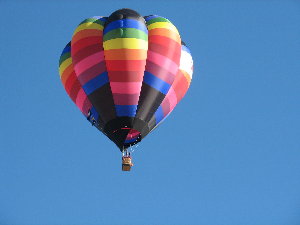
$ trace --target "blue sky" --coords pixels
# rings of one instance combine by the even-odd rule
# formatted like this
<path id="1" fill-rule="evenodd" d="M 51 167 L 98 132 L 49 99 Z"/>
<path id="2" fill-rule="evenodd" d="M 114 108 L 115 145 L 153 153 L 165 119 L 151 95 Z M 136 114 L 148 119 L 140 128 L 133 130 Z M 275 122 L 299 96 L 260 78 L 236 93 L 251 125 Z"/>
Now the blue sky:
<path id="1" fill-rule="evenodd" d="M 0 225 L 94 225 L 98 224 L 113 225 L 186 225 L 298 225 L 300 221 L 300 103 L 300 1 L 294 1 L 84 1 L 1 1 L 0 2 L 1 79 L 0 98 Z M 165 122 L 156 130 L 143 140 L 133 155 L 135 165 L 130 173 L 121 172 L 121 155 L 116 146 L 87 122 L 65 92 L 58 75 L 58 60 L 63 47 L 69 41 L 76 26 L 85 18 L 98 15 L 108 16 L 114 11 L 123 7 L 131 8 L 143 15 L 157 14 L 169 18 L 178 28 L 183 39 L 191 49 L 195 63 L 192 85 L 187 95 Z"/>

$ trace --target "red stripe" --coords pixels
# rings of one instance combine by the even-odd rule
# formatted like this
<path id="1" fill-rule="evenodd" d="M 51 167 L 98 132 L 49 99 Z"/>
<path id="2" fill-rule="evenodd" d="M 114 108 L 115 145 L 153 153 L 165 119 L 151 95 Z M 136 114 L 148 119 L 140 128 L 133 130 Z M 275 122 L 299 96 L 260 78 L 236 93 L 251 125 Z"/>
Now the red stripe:
<path id="1" fill-rule="evenodd" d="M 174 56 L 175 58 L 172 57 L 173 61 L 177 64 L 179 64 L 181 52 L 181 45 L 179 45 L 179 43 L 175 41 L 174 40 L 164 36 L 156 35 L 149 35 L 149 40 L 148 38 L 149 43 L 149 47 L 152 43 L 158 44 L 162 46 L 164 46 L 175 53 L 176 52 L 175 56 Z M 178 57 L 175 57 L 176 56 Z"/>
<path id="2" fill-rule="evenodd" d="M 76 104 L 76 99 L 79 91 L 81 88 L 81 86 L 78 80 L 77 81 L 77 78 L 72 86 L 70 93 L 70 97 Z"/>
<path id="3" fill-rule="evenodd" d="M 77 76 L 71 76 L 66 82 L 65 87 L 66 91 L 74 103 L 76 103 L 76 98 L 80 88 L 81 88 L 81 86 L 77 78 L 75 77 Z"/>
<path id="4" fill-rule="evenodd" d="M 79 51 L 72 55 L 72 59 L 74 63 L 77 63 L 85 58 L 98 52 L 101 51 L 100 46 L 99 48 L 99 43 L 93 45 L 91 45 L 81 49 Z"/>
<path id="5" fill-rule="evenodd" d="M 69 76 L 67 80 L 66 81 L 64 86 L 66 91 L 68 94 L 69 96 L 72 88 L 72 86 L 76 80 L 77 79 L 75 73 L 73 76 Z"/>
<path id="6" fill-rule="evenodd" d="M 165 56 L 169 58 L 175 62 L 177 61 L 181 54 L 181 49 L 177 47 L 173 49 L 168 46 L 155 43 L 156 42 L 150 42 L 148 48 L 148 50 L 150 50 L 154 52 L 158 53 Z"/>
<path id="7" fill-rule="evenodd" d="M 144 71 L 111 71 L 110 70 L 109 75 L 110 82 L 138 82 L 143 80 Z"/>
<path id="8" fill-rule="evenodd" d="M 108 72 L 109 71 L 144 71 L 146 62 L 145 60 L 106 60 L 106 64 Z"/>
<path id="9" fill-rule="evenodd" d="M 176 78 L 172 86 L 176 94 L 177 98 L 177 102 L 178 102 L 183 98 L 187 91 L 189 86 L 189 84 L 187 80 L 180 70 L 179 70 Z"/>
<path id="10" fill-rule="evenodd" d="M 102 30 L 92 29 L 86 29 L 82 30 L 74 34 L 74 37 L 73 35 L 72 39 L 74 43 L 81 39 L 88 37 L 95 36 L 101 36 L 103 34 Z"/>
<path id="11" fill-rule="evenodd" d="M 87 38 L 81 39 L 75 43 L 72 42 L 71 45 L 71 52 L 72 56 L 76 54 L 79 51 L 86 47 L 91 45 L 95 45 L 98 44 L 99 51 L 103 50 L 103 48 L 102 44 L 103 40 L 102 36 L 95 37 L 93 36 Z"/>
<path id="12" fill-rule="evenodd" d="M 64 85 L 65 86 L 66 81 L 69 77 L 74 76 L 76 77 L 76 75 L 72 64 L 70 64 L 63 72 L 61 78 L 62 82 Z"/>

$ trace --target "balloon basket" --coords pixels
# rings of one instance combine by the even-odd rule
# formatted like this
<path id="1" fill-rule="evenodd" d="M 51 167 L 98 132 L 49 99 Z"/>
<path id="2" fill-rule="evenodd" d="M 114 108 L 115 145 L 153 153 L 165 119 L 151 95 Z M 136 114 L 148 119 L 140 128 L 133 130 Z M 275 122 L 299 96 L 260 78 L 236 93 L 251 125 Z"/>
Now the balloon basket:
<path id="1" fill-rule="evenodd" d="M 132 166 L 133 166 L 131 159 L 131 157 L 129 156 L 123 156 L 122 159 L 122 171 L 130 171 Z"/>

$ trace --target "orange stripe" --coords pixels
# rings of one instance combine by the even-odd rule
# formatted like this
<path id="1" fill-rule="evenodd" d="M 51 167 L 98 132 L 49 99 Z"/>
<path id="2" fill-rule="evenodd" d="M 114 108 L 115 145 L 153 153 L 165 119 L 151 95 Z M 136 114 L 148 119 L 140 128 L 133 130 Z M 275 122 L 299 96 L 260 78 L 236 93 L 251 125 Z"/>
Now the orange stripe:
<path id="1" fill-rule="evenodd" d="M 93 29 L 84 29 L 86 30 L 82 30 L 76 33 L 72 38 L 72 42 L 75 43 L 79 40 L 87 37 L 96 36 L 102 36 L 102 34 L 103 32 L 99 30 Z"/>
<path id="2" fill-rule="evenodd" d="M 165 46 L 172 50 L 174 51 L 176 51 L 172 49 L 174 49 L 178 48 L 180 51 L 181 47 L 181 44 L 180 44 L 176 41 L 168 37 L 159 35 L 152 35 L 150 36 L 149 37 L 149 43 L 151 44 L 152 42 L 155 43 L 159 44 L 163 46 Z"/>
<path id="3" fill-rule="evenodd" d="M 181 70 L 180 70 L 182 74 L 183 74 L 186 79 L 188 83 L 189 85 L 191 81 L 190 75 L 185 71 Z"/>
<path id="4" fill-rule="evenodd" d="M 63 72 L 61 78 L 62 84 L 63 82 L 64 86 L 69 76 L 70 76 L 73 72 L 76 77 L 76 75 L 74 71 L 73 65 L 72 64 L 66 68 Z"/>
<path id="5" fill-rule="evenodd" d="M 149 31 L 149 36 L 152 35 L 158 35 L 167 37 L 171 39 L 172 39 L 177 42 L 181 45 L 181 40 L 180 36 L 176 33 L 170 30 L 162 28 L 155 28 L 157 29 L 153 29 Z"/>
<path id="6" fill-rule="evenodd" d="M 104 51 L 105 59 L 108 60 L 142 60 L 147 58 L 147 51 L 142 49 L 109 49 L 111 50 L 106 50 Z"/>

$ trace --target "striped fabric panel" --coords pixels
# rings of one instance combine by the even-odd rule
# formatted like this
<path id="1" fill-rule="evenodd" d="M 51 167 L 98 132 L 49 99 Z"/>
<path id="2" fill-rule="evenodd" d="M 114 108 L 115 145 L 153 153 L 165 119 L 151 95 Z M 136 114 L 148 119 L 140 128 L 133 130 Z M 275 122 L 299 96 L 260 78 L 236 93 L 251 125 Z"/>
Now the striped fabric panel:
<path id="1" fill-rule="evenodd" d="M 142 120 L 149 121 L 165 97 L 174 81 L 176 75 L 179 68 L 181 49 L 181 40 L 178 32 L 175 26 L 167 19 L 159 16 L 151 16 L 145 18 L 149 34 L 148 35 L 148 47 L 147 58 L 142 88 L 139 101 L 137 117 Z"/>
<path id="2" fill-rule="evenodd" d="M 114 105 L 109 82 L 104 55 L 103 42 L 103 31 L 105 23 L 107 19 L 104 17 L 93 17 L 85 20 L 77 27 L 73 35 L 71 43 L 71 54 L 76 75 L 81 85 L 95 109 L 100 115 L 100 119 L 104 124 L 112 119 L 116 117 L 116 112 L 113 106 Z"/>
<path id="3" fill-rule="evenodd" d="M 146 18 L 146 22 L 149 33 L 149 48 L 147 58 L 147 62 L 146 71 L 152 73 L 160 79 L 170 84 L 172 84 L 177 73 L 178 67 L 180 62 L 181 46 L 181 40 L 178 32 L 176 28 L 168 19 L 158 16 L 151 16 L 152 19 Z"/>
<path id="4" fill-rule="evenodd" d="M 190 51 L 186 46 L 182 45 L 181 51 L 180 66 L 178 72 L 174 81 L 170 89 L 165 98 L 158 109 L 155 113 L 154 117 L 150 120 L 155 120 L 155 124 L 156 126 L 161 122 L 172 112 L 175 107 L 182 99 L 186 93 L 190 85 L 191 79 L 192 79 L 193 69 L 193 60 Z"/>
<path id="5" fill-rule="evenodd" d="M 97 69 L 93 70 L 91 69 L 97 66 L 104 61 L 102 42 L 103 30 L 105 19 L 89 18 L 82 22 L 76 29 L 73 35 L 71 43 L 72 49 L 71 53 L 75 71 L 82 86 L 89 81 L 105 71 L 105 67 L 102 68 L 102 72 Z"/>
<path id="6" fill-rule="evenodd" d="M 72 100 L 86 117 L 88 116 L 88 113 L 92 106 L 83 89 L 82 89 L 80 84 L 74 71 L 74 68 L 72 62 L 71 53 L 71 48 L 70 44 L 71 43 L 67 44 L 62 53 L 60 57 L 59 64 L 59 71 L 61 80 L 66 91 L 69 96 Z"/>
<path id="7" fill-rule="evenodd" d="M 126 135 L 125 143 L 128 144 L 132 143 L 136 141 L 140 135 L 140 132 L 134 129 L 130 129 L 130 132 L 129 130 L 127 137 Z"/>
<path id="8" fill-rule="evenodd" d="M 119 117 L 124 116 L 133 117 L 135 116 L 142 84 L 146 61 L 148 45 L 148 33 L 145 24 L 135 19 L 127 18 L 113 21 L 105 26 L 103 39 L 104 55 L 109 79 L 117 116 Z"/>

